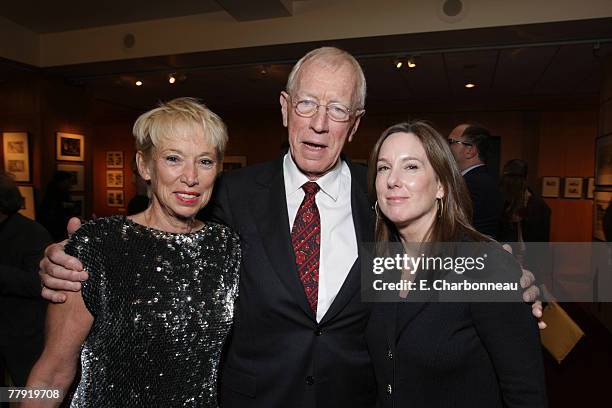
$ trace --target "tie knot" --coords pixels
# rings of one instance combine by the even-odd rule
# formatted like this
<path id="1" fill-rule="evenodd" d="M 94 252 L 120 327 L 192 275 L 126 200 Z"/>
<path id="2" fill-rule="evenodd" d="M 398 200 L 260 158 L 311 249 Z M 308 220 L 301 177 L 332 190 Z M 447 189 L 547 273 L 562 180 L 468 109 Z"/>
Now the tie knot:
<path id="1" fill-rule="evenodd" d="M 314 195 L 320 190 L 320 186 L 317 183 L 313 182 L 306 182 L 301 188 L 305 191 L 306 195 Z"/>

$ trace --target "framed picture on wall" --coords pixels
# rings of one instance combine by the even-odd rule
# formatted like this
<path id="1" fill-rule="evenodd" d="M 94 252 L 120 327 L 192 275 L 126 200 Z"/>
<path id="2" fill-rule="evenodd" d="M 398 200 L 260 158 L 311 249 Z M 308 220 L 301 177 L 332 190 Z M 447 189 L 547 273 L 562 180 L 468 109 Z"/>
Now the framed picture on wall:
<path id="1" fill-rule="evenodd" d="M 106 154 L 106 167 L 109 168 L 118 168 L 122 169 L 124 167 L 123 152 L 124 151 L 107 151 Z"/>
<path id="2" fill-rule="evenodd" d="M 124 184 L 123 170 L 107 170 L 106 173 L 106 187 L 117 188 L 121 188 L 125 185 Z"/>
<path id="3" fill-rule="evenodd" d="M 246 166 L 247 160 L 247 156 L 225 156 L 223 160 L 223 164 L 222 171 L 226 172 L 230 172 L 232 171 Z"/>
<path id="4" fill-rule="evenodd" d="M 594 197 L 594 193 L 595 179 L 594 177 L 590 177 L 586 179 L 586 186 L 587 184 L 586 191 L 586 198 L 589 199 L 593 199 Z"/>
<path id="5" fill-rule="evenodd" d="M 107 190 L 106 193 L 106 200 L 107 206 L 112 207 L 124 207 L 124 194 L 123 190 Z"/>
<path id="6" fill-rule="evenodd" d="M 71 196 L 71 199 L 75 206 L 74 209 L 75 214 L 77 214 L 81 219 L 85 219 L 85 196 L 80 194 L 76 194 Z"/>
<path id="7" fill-rule="evenodd" d="M 28 133 L 24 132 L 5 132 L 2 134 L 3 138 L 3 145 L 4 167 L 5 171 L 13 174 L 16 182 L 30 182 L 30 169 L 29 152 Z"/>
<path id="8" fill-rule="evenodd" d="M 72 164 L 57 164 L 57 171 L 63 171 L 67 172 L 71 174 L 71 182 L 70 191 L 84 191 L 84 182 L 85 174 L 84 165 Z"/>
<path id="9" fill-rule="evenodd" d="M 595 191 L 594 194 L 593 233 L 594 238 L 601 241 L 606 241 L 603 226 L 603 221 L 606 211 L 611 204 L 612 206 L 612 191 Z"/>
<path id="10" fill-rule="evenodd" d="M 566 177 L 564 187 L 564 198 L 575 198 L 579 199 L 582 198 L 583 186 L 583 177 Z"/>
<path id="11" fill-rule="evenodd" d="M 57 132 L 56 137 L 57 148 L 56 149 L 57 157 L 56 155 L 57 160 L 70 161 L 84 161 L 84 136 L 82 135 L 69 133 Z"/>
<path id="12" fill-rule="evenodd" d="M 19 211 L 20 214 L 33 220 L 35 220 L 35 207 L 34 190 L 32 186 L 17 186 L 24 200 L 22 207 Z"/>
<path id="13" fill-rule="evenodd" d="M 549 198 L 558 198 L 560 191 L 560 177 L 542 177 L 542 197 Z"/>
<path id="14" fill-rule="evenodd" d="M 612 186 L 612 134 L 606 136 L 600 137 L 596 139 L 596 161 L 595 180 L 595 184 L 599 186 Z"/>

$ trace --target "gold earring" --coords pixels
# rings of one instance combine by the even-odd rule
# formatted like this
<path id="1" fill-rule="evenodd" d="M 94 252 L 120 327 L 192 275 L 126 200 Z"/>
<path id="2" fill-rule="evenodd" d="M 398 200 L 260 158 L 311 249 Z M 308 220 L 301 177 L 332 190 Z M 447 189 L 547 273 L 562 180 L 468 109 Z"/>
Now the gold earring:
<path id="1" fill-rule="evenodd" d="M 380 215 L 377 201 L 376 200 L 374 207 L 374 208 L 376 215 L 377 219 L 379 218 L 383 218 Z"/>
<path id="2" fill-rule="evenodd" d="M 437 198 L 439 204 L 438 209 L 439 209 L 438 218 L 441 218 L 444 211 L 444 209 L 443 198 Z"/>

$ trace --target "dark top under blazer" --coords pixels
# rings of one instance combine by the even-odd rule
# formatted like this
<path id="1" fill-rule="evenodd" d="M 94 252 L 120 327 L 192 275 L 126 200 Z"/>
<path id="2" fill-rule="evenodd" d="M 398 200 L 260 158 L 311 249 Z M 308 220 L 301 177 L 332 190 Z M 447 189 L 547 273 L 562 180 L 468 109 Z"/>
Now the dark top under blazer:
<path id="1" fill-rule="evenodd" d="M 544 376 L 537 323 L 528 304 L 519 301 L 512 303 L 456 303 L 410 302 L 379 304 L 373 308 L 367 330 L 367 339 L 378 382 L 379 407 L 383 408 L 392 407 L 428 408 L 465 407 L 473 408 L 518 407 L 546 407 Z M 489 251 L 487 264 L 503 266 L 519 280 L 521 271 L 511 255 L 500 249 L 494 253 Z"/>
<path id="2" fill-rule="evenodd" d="M 463 176 L 467 185 L 472 202 L 473 212 L 473 223 L 474 228 L 483 234 L 498 239 L 498 230 L 503 208 L 503 201 L 501 193 L 494 178 L 489 172 L 486 166 L 480 166 L 471 170 Z"/>
<path id="3" fill-rule="evenodd" d="M 359 261 L 355 262 L 337 296 L 319 325 L 309 306 L 297 273 L 291 242 L 283 175 L 283 156 L 275 161 L 253 166 L 224 175 L 217 188 L 212 217 L 232 227 L 240 236 L 244 262 L 240 274 L 240 286 L 233 330 L 222 367 L 220 391 L 220 403 L 223 408 L 263 408 L 286 407 L 296 408 L 353 407 L 373 407 L 375 403 L 375 383 L 373 370 L 365 341 L 365 329 L 370 307 L 360 302 L 360 274 Z M 373 215 L 365 190 L 366 168 L 349 164 L 351 175 L 351 196 L 352 214 L 358 242 L 372 241 Z"/>

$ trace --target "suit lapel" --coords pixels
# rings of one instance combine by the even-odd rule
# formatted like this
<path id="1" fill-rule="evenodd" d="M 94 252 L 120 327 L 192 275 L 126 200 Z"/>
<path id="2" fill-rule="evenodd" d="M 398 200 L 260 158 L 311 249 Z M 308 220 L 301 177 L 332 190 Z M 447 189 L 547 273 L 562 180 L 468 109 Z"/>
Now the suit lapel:
<path id="1" fill-rule="evenodd" d="M 363 187 L 354 172 L 351 164 L 349 162 L 349 167 L 351 170 L 351 210 L 356 236 L 358 251 L 358 257 L 348 274 L 336 297 L 321 322 L 322 324 L 330 320 L 342 310 L 360 288 L 361 282 L 361 272 L 360 263 L 363 258 L 363 249 L 360 243 L 373 241 L 373 212 L 369 203 L 368 197 Z"/>
<path id="2" fill-rule="evenodd" d="M 299 279 L 295 263 L 295 258 L 291 244 L 290 228 L 288 224 L 288 217 L 282 165 L 282 155 L 276 167 L 271 176 L 262 177 L 256 181 L 260 186 L 252 200 L 252 214 L 268 258 L 280 280 L 306 314 L 314 319 L 315 315 L 308 303 L 302 284 Z"/>

